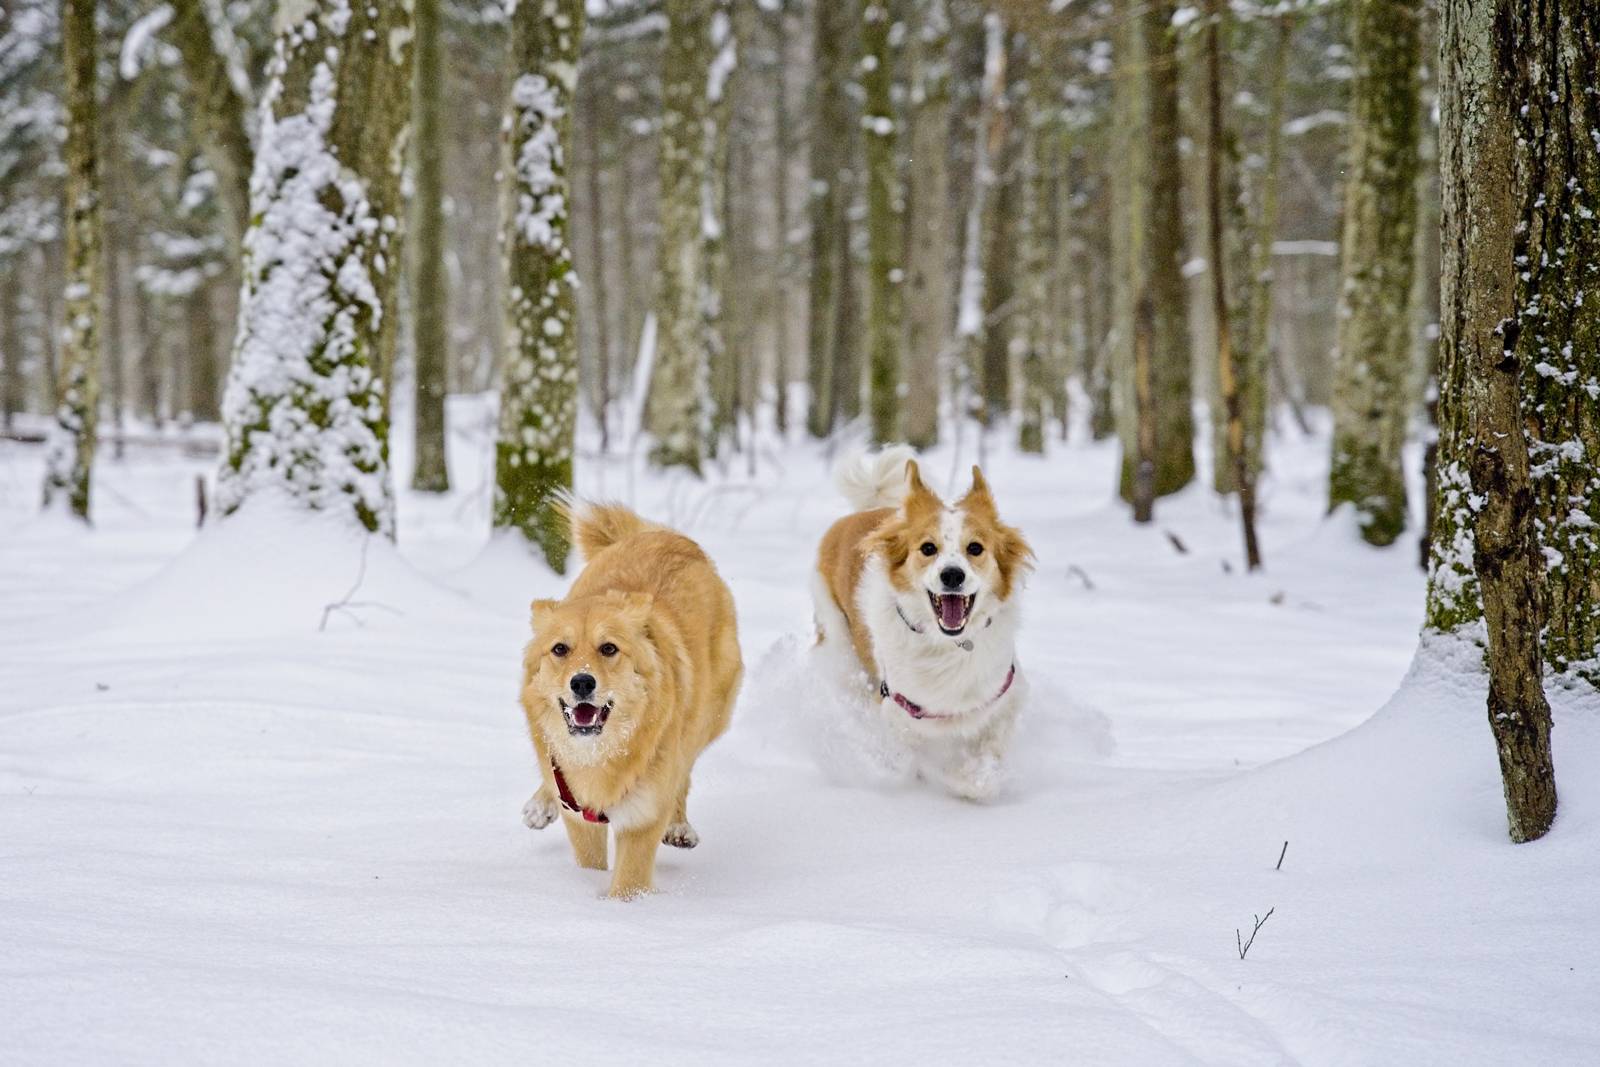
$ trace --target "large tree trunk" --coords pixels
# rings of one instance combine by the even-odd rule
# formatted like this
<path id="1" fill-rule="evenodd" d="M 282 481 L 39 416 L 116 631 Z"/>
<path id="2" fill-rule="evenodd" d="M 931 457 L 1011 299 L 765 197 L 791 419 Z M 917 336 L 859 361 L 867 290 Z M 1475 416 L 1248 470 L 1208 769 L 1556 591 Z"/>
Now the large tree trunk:
<path id="1" fill-rule="evenodd" d="M 1522 277 L 1523 225 L 1536 203 L 1518 199 L 1515 192 L 1536 190 L 1519 174 L 1516 112 L 1526 104 L 1517 75 L 1541 36 L 1526 17 L 1530 0 L 1445 0 L 1442 19 L 1441 57 L 1443 284 L 1442 358 L 1451 388 L 1441 394 L 1441 469 L 1465 470 L 1476 503 L 1462 529 L 1473 536 L 1472 558 L 1487 622 L 1489 683 L 1488 715 L 1498 748 L 1512 840 L 1525 841 L 1544 835 L 1555 815 L 1556 795 L 1549 743 L 1550 713 L 1542 689 L 1540 635 L 1544 597 L 1520 385 L 1522 302 L 1530 294 Z"/>
<path id="2" fill-rule="evenodd" d="M 412 69 L 410 7 L 401 3 L 366 6 L 283 0 L 262 110 L 258 157 L 252 180 L 252 227 L 245 240 L 244 295 L 224 408 L 229 447 L 218 481 L 218 503 L 227 514 L 260 490 L 278 489 L 306 508 L 349 511 L 367 530 L 393 535 L 393 492 L 388 466 L 388 423 L 385 374 L 392 363 L 396 329 L 395 286 L 403 243 L 400 173 L 408 121 Z"/>
<path id="3" fill-rule="evenodd" d="M 775 177 L 775 209 L 777 220 L 774 368 L 775 392 L 775 425 L 780 439 L 787 439 L 790 424 L 789 387 L 792 370 L 791 345 L 790 285 L 794 276 L 791 240 L 792 214 L 790 206 L 790 162 L 793 152 L 792 121 L 788 91 L 789 73 L 785 60 L 789 26 L 786 0 L 778 0 L 771 12 L 775 22 L 775 47 L 777 54 L 774 75 L 776 98 L 774 103 Z"/>
<path id="4" fill-rule="evenodd" d="M 985 378 L 983 373 L 986 337 L 995 324 L 987 320 L 991 307 L 985 250 L 991 244 L 989 235 L 995 227 L 997 168 L 1005 132 L 1003 101 L 1007 79 L 1007 56 L 1004 25 L 999 14 L 991 12 L 984 16 L 984 60 L 974 144 L 971 189 L 965 221 L 956 328 L 961 348 L 958 367 L 957 419 L 964 419 L 974 412 L 986 418 L 982 401 Z M 972 404 L 972 411 L 962 409 L 963 404 Z"/>
<path id="5" fill-rule="evenodd" d="M 1346 186 L 1337 376 L 1333 399 L 1334 433 L 1329 496 L 1330 508 L 1347 503 L 1355 505 L 1363 538 L 1373 545 L 1390 545 L 1406 526 L 1406 497 L 1401 456 L 1409 409 L 1410 299 L 1414 258 L 1419 124 L 1420 0 L 1359 0 L 1353 6 L 1353 53 L 1357 69 L 1353 88 L 1349 175 Z"/>
<path id="6" fill-rule="evenodd" d="M 513 13 L 511 50 L 513 69 L 509 123 L 512 184 L 505 227 L 508 350 L 503 372 L 493 525 L 520 531 L 557 573 L 564 572 L 569 549 L 566 528 L 555 510 L 559 494 L 571 488 L 578 388 L 577 319 L 569 225 L 570 198 L 566 167 L 571 154 L 571 115 L 585 11 L 582 0 L 558 0 L 553 6 L 521 2 Z"/>
<path id="7" fill-rule="evenodd" d="M 414 453 L 413 488 L 427 493 L 448 491 L 446 401 L 450 345 L 449 332 L 449 280 L 446 265 L 441 114 L 444 94 L 438 0 L 414 0 L 416 69 L 413 103 L 415 145 L 412 208 L 411 298 L 410 303 L 414 365 Z"/>
<path id="8" fill-rule="evenodd" d="M 1250 302 L 1249 347 L 1263 378 L 1248 395 L 1246 407 L 1246 434 L 1250 468 L 1257 473 L 1261 472 L 1268 392 L 1265 369 L 1277 364 L 1272 352 L 1272 323 L 1274 264 L 1272 250 L 1279 229 L 1280 195 L 1289 60 L 1298 16 L 1293 11 L 1281 12 L 1276 16 L 1276 34 L 1271 61 L 1267 118 L 1267 143 L 1251 257 L 1250 281 L 1254 287 Z M 1292 405 L 1294 397 L 1285 397 Z"/>
<path id="9" fill-rule="evenodd" d="M 950 24 L 945 0 L 931 0 L 917 8 L 918 25 L 914 28 L 910 104 L 909 245 L 907 258 L 906 325 L 905 349 L 908 359 L 901 425 L 906 441 L 918 449 L 926 449 L 937 443 L 940 387 L 946 361 L 942 357 L 949 340 L 946 324 L 950 321 L 950 196 L 947 146 L 950 118 Z"/>
<path id="10" fill-rule="evenodd" d="M 841 292 L 842 257 L 848 255 L 847 232 L 849 144 L 852 139 L 850 103 L 847 94 L 854 39 L 849 0 L 816 0 L 814 49 L 816 73 L 815 102 L 811 123 L 811 251 L 810 299 L 808 317 L 809 402 L 808 431 L 819 439 L 831 434 L 837 409 L 834 344 Z"/>
<path id="11" fill-rule="evenodd" d="M 588 94 L 591 103 L 590 120 L 583 131 L 588 163 L 586 189 L 588 205 L 589 257 L 593 272 L 586 285 L 592 301 L 595 332 L 592 346 L 595 357 L 594 380 L 595 420 L 599 428 L 601 452 L 610 450 L 610 414 L 613 368 L 606 239 L 607 220 L 604 173 L 606 168 L 606 153 L 602 131 L 604 126 L 603 113 L 607 106 L 605 95 L 598 90 Z"/>
<path id="12" fill-rule="evenodd" d="M 65 324 L 58 369 L 57 427 L 48 458 L 43 497 L 45 508 L 63 507 L 87 523 L 90 518 L 91 475 L 96 443 L 98 409 L 103 227 L 97 143 L 95 0 L 62 0 L 61 31 L 64 60 L 67 132 L 64 154 L 66 163 L 65 208 L 66 283 L 64 293 Z"/>
<path id="13" fill-rule="evenodd" d="M 177 48 L 192 95 L 190 119 L 199 135 L 200 146 L 216 179 L 217 194 L 221 203 L 224 229 L 232 248 L 238 249 L 249 224 L 250 200 L 249 185 L 254 156 L 245 121 L 249 107 L 243 87 L 236 84 L 228 59 L 218 51 L 212 26 L 206 14 L 206 0 L 169 0 L 173 14 L 170 37 Z"/>
<path id="14" fill-rule="evenodd" d="M 707 178 L 707 97 L 713 0 L 667 0 L 668 25 L 663 63 L 659 201 L 661 224 L 658 253 L 657 328 L 656 357 L 648 404 L 648 424 L 656 440 L 652 459 L 662 467 L 681 467 L 699 475 L 705 453 L 708 389 L 702 298 L 706 274 L 701 213 Z"/>
<path id="15" fill-rule="evenodd" d="M 1027 92 L 1017 99 L 1023 111 L 1013 118 L 1020 144 L 1018 173 L 1014 176 L 1020 208 L 1016 222 L 1016 305 L 1010 339 L 1020 370 L 1018 446 L 1023 453 L 1043 454 L 1045 410 L 1050 401 L 1048 379 L 1051 375 L 1052 300 L 1052 235 L 1051 184 L 1046 155 L 1055 132 L 1051 88 L 1056 85 L 1038 48 L 1025 46 Z"/>
<path id="16" fill-rule="evenodd" d="M 188 358 L 188 409 L 197 421 L 214 422 L 219 418 L 220 395 L 214 310 L 210 285 L 202 281 L 186 298 L 184 311 L 186 322 Z"/>
<path id="17" fill-rule="evenodd" d="M 12 265 L 0 278 L 0 347 L 0 355 L 4 361 L 4 377 L 0 384 L 0 424 L 7 433 L 12 431 L 16 415 L 27 410 L 27 385 L 24 370 L 24 351 L 19 320 L 21 282 L 16 267 Z"/>
<path id="18" fill-rule="evenodd" d="M 1187 284 L 1182 273 L 1185 257 L 1176 45 L 1172 28 L 1173 0 L 1154 0 L 1143 4 L 1122 0 L 1118 42 L 1117 121 L 1123 133 L 1128 172 L 1115 178 L 1119 204 L 1116 218 L 1120 292 L 1116 316 L 1120 437 L 1124 446 L 1119 489 L 1123 498 L 1135 503 L 1143 440 L 1148 439 L 1149 489 L 1157 497 L 1181 490 L 1194 478 L 1192 393 Z M 1140 330 L 1148 331 L 1148 404 L 1137 403 L 1134 370 Z M 1142 411 L 1153 425 L 1139 426 Z"/>
<path id="19" fill-rule="evenodd" d="M 867 193 L 868 271 L 867 341 L 872 441 L 881 444 L 899 440 L 902 343 L 903 220 L 896 153 L 898 137 L 895 105 L 892 97 L 894 71 L 889 0 L 862 0 L 863 83 L 865 100 L 862 122 Z"/>

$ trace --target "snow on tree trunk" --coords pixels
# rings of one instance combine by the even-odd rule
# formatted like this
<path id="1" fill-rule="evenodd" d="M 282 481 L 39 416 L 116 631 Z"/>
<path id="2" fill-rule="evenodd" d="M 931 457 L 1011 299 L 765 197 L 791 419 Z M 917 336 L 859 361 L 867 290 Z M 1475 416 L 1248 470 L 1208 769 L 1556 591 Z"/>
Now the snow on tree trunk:
<path id="1" fill-rule="evenodd" d="M 728 283 L 728 184 L 732 106 L 730 84 L 738 64 L 737 38 L 733 20 L 734 0 L 715 0 L 709 23 L 709 69 L 706 81 L 706 157 L 705 178 L 701 196 L 701 232 L 703 264 L 699 302 L 705 357 L 711 373 L 710 385 L 712 408 L 709 446 L 719 452 L 724 439 L 734 436 L 737 427 L 740 369 L 736 355 L 727 340 L 723 309 Z"/>
<path id="2" fill-rule="evenodd" d="M 703 206 L 708 168 L 706 128 L 713 0 L 667 0 L 665 7 L 668 23 L 662 70 L 662 109 L 660 143 L 660 226 L 656 307 L 658 326 L 656 356 L 649 399 L 648 422 L 656 443 L 651 457 L 658 466 L 684 468 L 699 475 L 704 457 L 708 417 L 708 371 L 703 312 L 705 273 Z"/>
<path id="3" fill-rule="evenodd" d="M 899 440 L 902 355 L 903 210 L 896 155 L 898 135 L 893 94 L 892 16 L 887 0 L 862 0 L 861 13 L 863 55 L 861 65 L 865 102 L 861 121 L 866 171 L 867 199 L 868 276 L 867 339 L 870 410 L 873 442 L 881 444 Z"/>
<path id="4" fill-rule="evenodd" d="M 1419 126 L 1420 0 L 1359 0 L 1353 6 L 1353 52 L 1356 73 L 1352 89 L 1351 137 L 1342 248 L 1343 264 L 1336 381 L 1333 396 L 1334 437 L 1329 486 L 1330 508 L 1346 503 L 1355 505 L 1363 538 L 1373 545 L 1390 545 L 1406 526 L 1406 498 L 1401 455 L 1409 412 L 1410 300 L 1414 263 Z"/>
<path id="5" fill-rule="evenodd" d="M 415 40 L 415 81 L 413 98 L 414 140 L 410 289 L 410 313 L 414 367 L 414 426 L 415 434 L 413 488 L 429 493 L 449 490 L 445 404 L 449 358 L 449 282 L 445 266 L 442 111 L 444 94 L 438 0 L 414 0 Z"/>
<path id="6" fill-rule="evenodd" d="M 313 510 L 349 510 L 364 528 L 392 536 L 394 522 L 384 375 L 391 361 L 395 334 L 395 283 L 402 251 L 400 176 L 405 147 L 411 72 L 411 9 L 405 4 L 361 5 L 342 0 L 282 0 L 260 114 L 259 141 L 251 180 L 252 226 L 245 240 L 244 288 L 232 366 L 223 405 L 229 448 L 218 479 L 218 503 L 228 514 L 255 494 L 274 489 Z"/>
<path id="7" fill-rule="evenodd" d="M 1444 39 L 1441 75 L 1456 80 L 1454 107 L 1468 90 L 1481 93 L 1490 78 L 1508 87 L 1514 152 L 1503 187 L 1484 196 L 1510 196 L 1517 214 L 1509 262 L 1500 265 L 1516 283 L 1504 342 L 1521 371 L 1521 418 L 1529 439 L 1536 530 L 1547 565 L 1543 581 L 1545 654 L 1553 670 L 1600 684 L 1600 434 L 1600 301 L 1592 299 L 1600 266 L 1600 149 L 1591 132 L 1600 128 L 1600 35 L 1590 6 L 1576 1 L 1541 6 L 1514 0 L 1457 0 L 1448 24 L 1459 36 Z M 1472 628 L 1483 616 L 1482 594 L 1473 566 L 1473 498 L 1468 466 L 1467 427 L 1457 400 L 1465 386 L 1466 365 L 1450 345 L 1452 324 L 1445 315 L 1440 353 L 1437 512 L 1432 532 L 1427 626 L 1445 632 Z M 1444 172 L 1470 173 L 1459 149 L 1442 136 Z M 1454 118 L 1470 132 L 1486 120 L 1479 109 Z M 1451 257 L 1462 254 L 1446 243 L 1444 293 L 1452 292 Z M 1470 35 L 1472 26 L 1495 27 L 1494 43 L 1484 28 L 1481 43 Z M 1480 296 L 1470 289 L 1459 298 L 1469 304 Z"/>
<path id="8" fill-rule="evenodd" d="M 1113 236 L 1118 286 L 1115 313 L 1116 416 L 1123 449 L 1119 490 L 1124 499 L 1135 502 L 1142 454 L 1148 452 L 1150 492 L 1159 497 L 1182 489 L 1194 478 L 1192 393 L 1187 284 L 1181 274 L 1185 256 L 1176 41 L 1172 27 L 1173 0 L 1121 1 L 1118 6 L 1115 106 L 1125 168 L 1115 177 L 1116 216 Z M 1148 367 L 1147 390 L 1139 389 L 1137 367 Z M 1145 345 L 1147 359 L 1137 358 L 1141 343 Z M 1149 426 L 1141 426 L 1141 413 L 1145 411 Z"/>
<path id="9" fill-rule="evenodd" d="M 516 529 L 538 548 L 554 571 L 564 572 L 570 545 L 555 506 L 559 494 L 572 487 L 578 384 L 575 282 L 569 230 L 570 197 L 566 169 L 571 147 L 571 118 L 585 10 L 582 0 L 522 0 L 511 11 L 512 88 L 506 127 L 510 145 L 510 184 L 503 238 L 506 268 L 507 353 L 502 375 L 493 523 L 497 528 Z"/>
<path id="10" fill-rule="evenodd" d="M 1544 189 L 1517 172 L 1527 146 L 1516 143 L 1527 114 L 1517 72 L 1541 38 L 1523 0 L 1445 0 L 1441 24 L 1442 306 L 1441 358 L 1452 387 L 1441 395 L 1440 464 L 1470 486 L 1471 499 L 1450 502 L 1456 534 L 1472 536 L 1470 554 L 1487 621 L 1489 685 L 1488 714 L 1498 751 L 1512 841 L 1542 837 L 1555 816 L 1556 794 L 1550 751 L 1550 713 L 1542 688 L 1543 563 L 1535 529 L 1535 504 L 1520 378 L 1524 361 L 1539 358 L 1539 350 L 1522 346 L 1533 296 L 1522 256 L 1528 236 L 1524 223 L 1536 201 L 1519 200 L 1518 191 L 1541 195 Z M 1450 579 L 1451 573 L 1435 569 L 1433 581 Z"/>
<path id="11" fill-rule="evenodd" d="M 846 235 L 851 104 L 847 95 L 853 40 L 850 0 L 815 0 L 815 105 L 811 119 L 810 204 L 811 228 L 811 270 L 808 318 L 808 378 L 810 394 L 807 427 L 812 437 L 825 438 L 832 432 L 837 406 L 835 375 L 835 341 L 841 301 L 843 265 L 840 259 L 848 254 Z"/>
<path id="12" fill-rule="evenodd" d="M 945 370 L 942 354 L 947 344 L 951 294 L 950 261 L 948 141 L 950 114 L 950 23 L 945 0 L 934 0 L 919 6 L 913 43 L 910 103 L 910 211 L 907 268 L 905 352 L 908 358 L 902 420 L 904 439 L 921 450 L 937 443 L 940 386 Z"/>
<path id="13" fill-rule="evenodd" d="M 64 326 L 58 369 L 56 426 L 48 457 L 43 497 L 45 508 L 64 507 L 87 523 L 90 517 L 91 471 L 95 452 L 99 395 L 99 357 L 103 224 L 96 137 L 95 0 L 62 0 L 61 29 L 64 63 L 67 132 L 64 153 L 66 165 Z"/>
<path id="14" fill-rule="evenodd" d="M 170 37 L 177 48 L 189 86 L 191 114 L 201 148 L 216 179 L 217 195 L 222 205 L 224 228 L 231 246 L 237 250 L 250 222 L 250 181 L 254 157 L 247 126 L 248 100 L 239 83 L 243 72 L 232 69 L 228 58 L 218 47 L 216 33 L 207 12 L 208 0 L 170 0 L 171 18 Z"/>

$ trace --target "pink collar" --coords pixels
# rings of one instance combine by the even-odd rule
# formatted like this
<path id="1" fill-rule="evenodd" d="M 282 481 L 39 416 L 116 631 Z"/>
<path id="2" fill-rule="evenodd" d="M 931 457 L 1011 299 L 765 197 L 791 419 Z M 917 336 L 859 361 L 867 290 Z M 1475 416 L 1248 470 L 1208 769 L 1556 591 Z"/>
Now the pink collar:
<path id="1" fill-rule="evenodd" d="M 957 713 L 952 712 L 942 713 L 929 712 L 922 706 L 910 700 L 901 693 L 893 691 L 885 678 L 880 684 L 880 697 L 891 698 L 914 719 L 942 719 L 954 717 Z M 1001 699 L 1013 684 L 1016 672 L 1015 663 L 1010 668 L 998 692 L 983 707 L 990 705 Z"/>
<path id="2" fill-rule="evenodd" d="M 609 823 L 608 817 L 602 812 L 579 806 L 560 768 L 552 753 L 550 763 L 561 804 L 568 811 L 582 816 L 586 821 L 594 823 Z"/>

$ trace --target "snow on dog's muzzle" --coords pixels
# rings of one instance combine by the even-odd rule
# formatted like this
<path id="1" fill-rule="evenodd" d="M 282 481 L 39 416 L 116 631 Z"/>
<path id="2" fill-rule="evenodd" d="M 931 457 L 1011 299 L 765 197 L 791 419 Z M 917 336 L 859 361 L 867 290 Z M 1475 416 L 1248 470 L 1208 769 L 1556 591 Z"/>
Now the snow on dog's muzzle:
<path id="1" fill-rule="evenodd" d="M 970 617 L 977 594 L 967 595 L 952 593 L 940 594 L 928 593 L 935 616 L 942 631 L 948 635 L 958 634 L 964 629 Z"/>

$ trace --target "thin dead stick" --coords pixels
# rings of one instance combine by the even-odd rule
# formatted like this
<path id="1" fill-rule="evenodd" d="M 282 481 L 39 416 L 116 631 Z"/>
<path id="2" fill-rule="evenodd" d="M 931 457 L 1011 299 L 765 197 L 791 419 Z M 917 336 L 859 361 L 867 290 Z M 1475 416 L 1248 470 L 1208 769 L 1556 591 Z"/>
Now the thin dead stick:
<path id="1" fill-rule="evenodd" d="M 1288 841 L 1284 841 L 1282 849 L 1279 858 L 1275 867 L 1275 871 L 1281 871 L 1282 864 L 1288 847 Z"/>
<path id="2" fill-rule="evenodd" d="M 1240 959 L 1244 960 L 1253 943 L 1256 935 L 1275 911 L 1275 907 L 1269 909 L 1265 916 L 1254 916 L 1254 925 L 1251 937 L 1247 940 L 1242 938 L 1241 931 L 1236 928 L 1236 943 Z"/>

